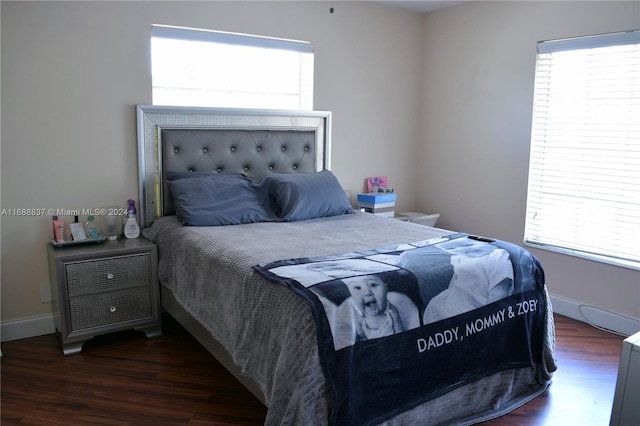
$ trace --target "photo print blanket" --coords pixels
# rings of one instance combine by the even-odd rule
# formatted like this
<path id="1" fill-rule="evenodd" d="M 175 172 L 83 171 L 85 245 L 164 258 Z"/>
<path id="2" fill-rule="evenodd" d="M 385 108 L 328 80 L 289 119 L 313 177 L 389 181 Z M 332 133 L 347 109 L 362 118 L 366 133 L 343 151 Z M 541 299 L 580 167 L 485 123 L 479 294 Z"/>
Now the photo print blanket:
<path id="1" fill-rule="evenodd" d="M 471 382 L 506 369 L 530 367 L 541 361 L 546 307 L 543 270 L 538 260 L 527 251 L 513 244 L 460 234 L 398 246 L 331 256 L 282 260 L 253 267 L 263 276 L 273 282 L 285 285 L 305 299 L 311 307 L 316 326 L 320 357 L 332 396 L 333 407 L 330 424 L 375 425 L 395 415 Z"/>

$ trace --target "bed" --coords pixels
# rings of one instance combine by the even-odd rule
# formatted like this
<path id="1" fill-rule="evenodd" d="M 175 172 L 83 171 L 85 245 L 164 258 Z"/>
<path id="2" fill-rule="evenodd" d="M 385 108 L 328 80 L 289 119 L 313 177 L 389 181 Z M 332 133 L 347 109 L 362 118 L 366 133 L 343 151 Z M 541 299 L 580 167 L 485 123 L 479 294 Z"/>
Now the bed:
<path id="1" fill-rule="evenodd" d="M 541 265 L 530 253 L 513 244 L 353 211 L 335 176 L 330 171 L 331 113 L 145 106 L 137 106 L 140 204 L 139 216 L 144 236 L 158 245 L 162 307 L 199 340 L 235 377 L 268 407 L 266 425 L 289 424 L 473 424 L 506 414 L 546 391 L 556 367 L 553 319 Z M 466 256 L 483 272 L 460 272 Z M 466 294 L 469 285 L 482 287 L 482 298 Z M 453 255 L 467 248 L 483 251 L 481 255 Z"/>

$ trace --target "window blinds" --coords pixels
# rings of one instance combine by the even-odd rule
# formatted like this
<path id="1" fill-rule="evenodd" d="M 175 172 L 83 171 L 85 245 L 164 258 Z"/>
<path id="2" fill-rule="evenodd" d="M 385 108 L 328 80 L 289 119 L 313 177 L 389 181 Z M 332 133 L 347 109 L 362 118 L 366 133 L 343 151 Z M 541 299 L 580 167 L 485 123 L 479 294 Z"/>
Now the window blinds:
<path id="1" fill-rule="evenodd" d="M 243 34 L 158 25 L 152 25 L 152 63 L 153 103 L 157 105 L 206 106 L 222 107 L 309 110 L 313 109 L 313 78 L 314 60 L 313 45 L 308 42 Z"/>
<path id="2" fill-rule="evenodd" d="M 152 25 L 152 37 L 157 38 L 187 40 L 218 43 L 234 45 L 295 51 L 301 53 L 313 53 L 313 46 L 310 42 L 278 38 L 265 37 L 254 35 L 198 29 L 172 26 L 156 25 Z"/>
<path id="3" fill-rule="evenodd" d="M 621 33 L 539 43 L 536 67 L 525 241 L 531 245 L 640 269 L 640 30 Z"/>

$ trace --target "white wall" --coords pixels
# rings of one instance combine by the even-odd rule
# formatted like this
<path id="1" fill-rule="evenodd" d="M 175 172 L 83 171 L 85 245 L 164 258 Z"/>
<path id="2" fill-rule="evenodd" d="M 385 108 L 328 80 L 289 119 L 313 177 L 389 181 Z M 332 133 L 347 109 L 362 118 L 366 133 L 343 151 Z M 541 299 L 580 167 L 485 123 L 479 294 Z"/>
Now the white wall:
<path id="1" fill-rule="evenodd" d="M 422 16 L 416 13 L 359 2 L 335 2 L 335 13 L 329 14 L 330 2 L 92 2 L 1 2 L 2 108 L 1 208 L 93 208 L 113 204 L 126 206 L 126 199 L 137 196 L 135 104 L 151 104 L 150 29 L 154 23 L 240 32 L 311 41 L 315 46 L 315 108 L 333 111 L 333 169 L 344 187 L 356 193 L 363 190 L 366 176 L 387 174 L 399 192 L 398 208 L 412 210 L 415 187 L 415 147 L 419 138 L 422 73 Z M 2 326 L 12 322 L 39 322 L 52 327 L 50 303 L 41 303 L 40 285 L 49 283 L 46 248 L 51 232 L 50 217 L 1 217 Z"/>
<path id="2" fill-rule="evenodd" d="M 640 2 L 569 2 L 479 1 L 425 15 L 425 46 L 423 132 L 416 200 L 418 209 L 442 213 L 438 226 L 501 238 L 519 244 L 523 242 L 536 50 L 537 41 L 627 30 L 640 28 Z M 540 250 L 532 250 L 540 259 L 545 269 L 549 290 L 556 298 L 558 308 L 567 314 L 577 314 L 578 305 L 594 306 L 599 309 L 583 309 L 588 320 L 597 323 L 603 310 L 638 319 L 640 315 L 640 272 Z M 638 327 L 638 321 L 630 321 L 631 327 Z M 625 324 L 630 324 L 625 318 L 618 318 Z M 615 314 L 608 319 L 616 320 Z"/>

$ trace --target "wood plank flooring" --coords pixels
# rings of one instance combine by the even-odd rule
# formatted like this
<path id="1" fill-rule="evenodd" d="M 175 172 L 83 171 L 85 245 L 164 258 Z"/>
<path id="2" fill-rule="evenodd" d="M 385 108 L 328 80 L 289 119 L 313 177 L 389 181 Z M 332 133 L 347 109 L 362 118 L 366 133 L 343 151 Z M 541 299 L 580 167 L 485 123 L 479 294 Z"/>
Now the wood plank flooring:
<path id="1" fill-rule="evenodd" d="M 81 354 L 63 357 L 57 338 L 50 335 L 2 343 L 1 378 L 1 425 L 44 425 L 258 425 L 264 422 L 266 408 L 247 391 L 203 348 L 170 317 L 163 318 L 164 336 L 148 340 L 136 332 L 121 332 L 95 338 L 86 344 Z M 482 424 L 486 426 L 525 426 L 529 425 L 570 426 L 608 425 L 612 404 L 623 337 L 596 329 L 566 317 L 556 316 L 558 370 L 549 389 L 542 395 L 524 406 L 500 418 Z"/>

